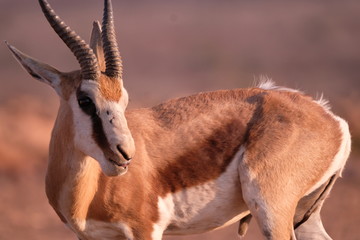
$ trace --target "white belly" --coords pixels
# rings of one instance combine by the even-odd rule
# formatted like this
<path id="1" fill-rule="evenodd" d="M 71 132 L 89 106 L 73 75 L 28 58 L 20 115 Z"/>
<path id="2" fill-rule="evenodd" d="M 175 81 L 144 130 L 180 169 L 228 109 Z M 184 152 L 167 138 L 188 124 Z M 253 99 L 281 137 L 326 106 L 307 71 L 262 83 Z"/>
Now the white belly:
<path id="1" fill-rule="evenodd" d="M 220 177 L 207 183 L 186 189 L 173 194 L 169 194 L 164 198 L 159 198 L 160 221 L 156 225 L 160 231 L 163 226 L 165 230 L 164 234 L 190 234 L 203 232 L 226 226 L 237 221 L 249 213 L 248 209 L 242 197 L 241 189 L 238 171 L 238 164 L 241 158 L 241 153 L 238 153 L 226 170 Z"/>

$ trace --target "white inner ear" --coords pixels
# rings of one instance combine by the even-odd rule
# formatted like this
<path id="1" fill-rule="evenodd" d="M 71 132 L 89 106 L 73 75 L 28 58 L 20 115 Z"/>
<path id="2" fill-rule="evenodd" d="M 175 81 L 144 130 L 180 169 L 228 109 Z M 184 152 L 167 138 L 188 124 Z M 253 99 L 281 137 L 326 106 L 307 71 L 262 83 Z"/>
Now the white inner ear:
<path id="1" fill-rule="evenodd" d="M 36 78 L 36 77 L 31 74 L 34 73 L 42 79 L 39 79 L 39 80 L 50 85 L 57 90 L 57 88 L 59 88 L 61 81 L 60 77 L 58 72 L 54 72 L 54 70 L 49 68 L 49 66 L 43 65 L 39 63 L 35 63 L 30 59 L 26 59 L 22 61 L 30 68 L 30 72 L 29 69 L 27 69 L 32 76 Z"/>
<path id="2" fill-rule="evenodd" d="M 61 96 L 61 88 L 60 90 L 61 77 L 60 79 L 61 72 L 52 67 L 51 66 L 41 62 L 23 53 L 14 47 L 10 45 L 8 45 L 8 46 L 16 59 L 21 65 L 32 77 L 53 87 L 57 93 Z"/>
<path id="3" fill-rule="evenodd" d="M 27 59 L 23 62 L 30 62 L 26 65 L 30 68 L 32 72 L 31 72 L 27 69 L 30 74 L 35 78 L 40 81 L 50 85 L 56 92 L 59 96 L 62 96 L 61 87 L 60 88 L 61 79 L 59 73 L 60 72 L 56 72 L 50 67 L 46 65 L 45 66 L 40 63 L 35 63 L 31 60 Z M 34 73 L 42 79 L 37 78 L 33 75 Z"/>

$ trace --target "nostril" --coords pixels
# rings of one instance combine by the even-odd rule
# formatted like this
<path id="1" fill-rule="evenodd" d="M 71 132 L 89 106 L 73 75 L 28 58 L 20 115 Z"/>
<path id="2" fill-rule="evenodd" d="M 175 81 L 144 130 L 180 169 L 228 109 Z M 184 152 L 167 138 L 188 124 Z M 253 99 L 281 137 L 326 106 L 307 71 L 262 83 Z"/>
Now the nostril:
<path id="1" fill-rule="evenodd" d="M 122 149 L 120 145 L 117 145 L 117 149 L 126 160 L 130 161 L 132 158 Z"/>

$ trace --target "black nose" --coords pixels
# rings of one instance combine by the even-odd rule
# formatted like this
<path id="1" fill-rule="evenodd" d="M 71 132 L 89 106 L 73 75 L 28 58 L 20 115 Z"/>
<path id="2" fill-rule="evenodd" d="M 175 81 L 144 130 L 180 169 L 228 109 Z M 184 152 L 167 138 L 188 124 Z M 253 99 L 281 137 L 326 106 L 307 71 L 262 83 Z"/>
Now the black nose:
<path id="1" fill-rule="evenodd" d="M 122 149 L 121 145 L 117 145 L 117 150 L 120 152 L 124 159 L 128 160 L 129 162 L 132 158 Z"/>

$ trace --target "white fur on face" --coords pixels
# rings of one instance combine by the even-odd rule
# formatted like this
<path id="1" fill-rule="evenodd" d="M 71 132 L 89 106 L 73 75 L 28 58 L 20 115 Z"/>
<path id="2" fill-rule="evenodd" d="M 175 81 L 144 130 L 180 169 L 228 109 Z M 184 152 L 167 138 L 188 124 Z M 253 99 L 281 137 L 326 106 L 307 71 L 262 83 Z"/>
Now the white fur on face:
<path id="1" fill-rule="evenodd" d="M 101 119 L 104 132 L 108 141 L 110 149 L 121 158 L 120 154 L 117 149 L 117 145 L 119 145 L 125 150 L 128 155 L 133 156 L 135 149 L 133 139 L 127 125 L 127 122 L 125 118 L 125 111 L 128 101 L 128 96 L 126 90 L 122 89 L 122 95 L 119 101 L 117 102 L 107 100 L 101 95 L 98 83 L 94 81 L 83 81 L 81 85 L 80 90 L 86 93 L 92 100 L 96 106 L 97 114 Z M 91 117 L 89 116 L 80 109 L 75 92 L 70 96 L 69 103 L 73 111 L 74 125 L 74 130 L 75 134 L 74 138 L 76 147 L 85 154 L 90 156 L 98 161 L 104 173 L 109 176 L 115 176 L 127 172 L 120 169 L 108 160 L 103 151 L 96 142 L 93 137 L 93 129 Z"/>
<path id="2" fill-rule="evenodd" d="M 111 148 L 114 153 L 118 151 L 116 147 L 117 145 L 121 145 L 124 150 L 131 156 L 133 156 L 135 150 L 134 147 L 134 142 L 131 134 L 129 130 L 125 116 L 125 110 L 127 106 L 128 100 L 128 95 L 125 89 L 123 87 L 122 91 L 122 95 L 119 102 L 107 101 L 100 101 L 103 99 L 100 99 L 99 104 L 102 110 L 99 115 L 101 118 L 103 123 L 103 127 L 109 143 Z"/>
<path id="3" fill-rule="evenodd" d="M 79 106 L 75 93 L 70 96 L 69 102 L 71 106 L 73 112 L 74 130 L 75 130 L 74 137 L 75 146 L 81 151 L 86 154 L 99 161 L 100 164 L 106 160 L 104 154 L 93 138 L 92 135 L 93 131 L 92 126 L 92 122 L 89 116 L 82 111 Z"/>

